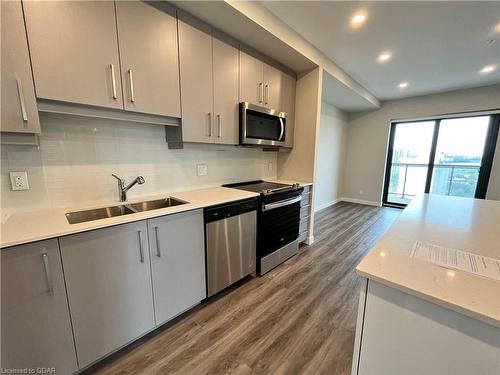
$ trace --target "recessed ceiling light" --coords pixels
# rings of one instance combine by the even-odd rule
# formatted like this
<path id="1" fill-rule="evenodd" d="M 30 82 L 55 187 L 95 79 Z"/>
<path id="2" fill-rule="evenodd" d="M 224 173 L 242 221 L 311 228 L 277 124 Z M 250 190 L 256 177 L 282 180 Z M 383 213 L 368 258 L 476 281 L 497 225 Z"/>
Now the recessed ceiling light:
<path id="1" fill-rule="evenodd" d="M 486 66 L 481 70 L 480 71 L 481 74 L 486 74 L 492 72 L 496 69 L 496 66 L 494 65 L 490 65 Z"/>
<path id="2" fill-rule="evenodd" d="M 363 12 L 357 12 L 359 13 L 354 14 L 351 19 L 350 22 L 352 28 L 357 28 L 362 26 L 365 22 L 367 18 L 367 15 Z"/>
<path id="3" fill-rule="evenodd" d="M 387 52 L 384 52 L 378 56 L 378 61 L 382 63 L 386 62 L 391 59 L 392 56 L 391 53 Z"/>
<path id="4" fill-rule="evenodd" d="M 408 82 L 404 81 L 405 82 L 401 82 L 398 86 L 400 88 L 406 88 L 408 86 Z"/>
<path id="5" fill-rule="evenodd" d="M 354 16 L 353 15 L 352 22 L 356 24 L 357 24 L 365 22 L 366 18 L 367 17 L 363 14 L 358 14 Z"/>

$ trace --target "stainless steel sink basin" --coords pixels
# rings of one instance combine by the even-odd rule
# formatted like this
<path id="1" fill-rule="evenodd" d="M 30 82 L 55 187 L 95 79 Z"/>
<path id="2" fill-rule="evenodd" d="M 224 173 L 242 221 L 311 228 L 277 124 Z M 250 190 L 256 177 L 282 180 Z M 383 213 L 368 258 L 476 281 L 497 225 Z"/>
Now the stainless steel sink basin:
<path id="1" fill-rule="evenodd" d="M 72 224 L 108 218 L 135 213 L 136 211 L 124 205 L 117 206 L 113 206 L 109 207 L 86 210 L 82 211 L 78 211 L 66 213 L 66 216 L 69 223 Z"/>
<path id="2" fill-rule="evenodd" d="M 129 204 L 127 206 L 139 212 L 148 211 L 163 208 L 181 205 L 187 203 L 187 202 L 170 197 L 166 198 L 154 200 L 135 203 Z"/>
<path id="3" fill-rule="evenodd" d="M 160 199 L 122 205 L 113 206 L 102 208 L 71 212 L 65 214 L 69 223 L 74 224 L 96 220 L 131 214 L 134 213 L 147 211 L 186 204 L 187 202 L 170 197 Z"/>

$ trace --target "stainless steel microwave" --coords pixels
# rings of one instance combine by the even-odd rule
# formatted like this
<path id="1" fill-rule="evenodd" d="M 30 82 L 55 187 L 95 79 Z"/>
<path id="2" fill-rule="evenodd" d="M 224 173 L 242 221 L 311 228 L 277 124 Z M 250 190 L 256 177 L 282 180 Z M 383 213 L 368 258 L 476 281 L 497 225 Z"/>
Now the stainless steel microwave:
<path id="1" fill-rule="evenodd" d="M 251 104 L 247 102 L 240 102 L 240 144 L 244 145 L 265 146 L 281 146 L 285 145 L 286 127 L 286 113 Z"/>

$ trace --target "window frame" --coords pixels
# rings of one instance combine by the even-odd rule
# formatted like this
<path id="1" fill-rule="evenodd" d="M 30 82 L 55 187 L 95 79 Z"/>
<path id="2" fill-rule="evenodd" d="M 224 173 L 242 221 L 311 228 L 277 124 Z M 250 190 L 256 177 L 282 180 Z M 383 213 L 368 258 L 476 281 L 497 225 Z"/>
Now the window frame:
<path id="1" fill-rule="evenodd" d="M 441 120 L 490 116 L 482 158 L 474 198 L 479 199 L 485 199 L 494 158 L 500 125 L 500 112 L 496 111 L 480 111 L 482 112 L 453 114 L 436 117 L 406 120 L 395 120 L 390 123 L 388 146 L 386 159 L 382 201 L 383 206 L 395 207 L 404 209 L 408 204 L 389 202 L 388 199 L 392 161 L 396 128 L 398 124 L 408 123 L 429 122 L 434 121 L 434 128 L 429 157 L 427 164 L 427 174 L 425 184 L 424 193 L 429 194 L 432 180 L 436 150 L 439 136 Z"/>

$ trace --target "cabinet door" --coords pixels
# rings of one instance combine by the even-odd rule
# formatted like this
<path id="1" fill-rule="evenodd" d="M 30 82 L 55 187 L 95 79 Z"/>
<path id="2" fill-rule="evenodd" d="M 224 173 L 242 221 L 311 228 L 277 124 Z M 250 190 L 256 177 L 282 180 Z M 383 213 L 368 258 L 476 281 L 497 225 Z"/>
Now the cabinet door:
<path id="1" fill-rule="evenodd" d="M 281 111 L 281 79 L 282 75 L 281 71 L 267 64 L 264 64 L 264 105 L 269 108 Z"/>
<path id="2" fill-rule="evenodd" d="M 122 80 L 124 84 L 124 101 L 126 110 L 166 116 L 180 117 L 180 97 L 177 38 L 177 23 L 174 10 L 166 5 L 162 5 L 160 9 L 146 3 L 134 1 L 118 1 L 116 5 L 116 9 L 120 51 Z"/>
<path id="3" fill-rule="evenodd" d="M 295 104 L 296 82 L 295 78 L 287 74 L 282 73 L 281 100 L 281 111 L 286 112 L 286 124 L 285 143 L 285 147 L 292 148 L 293 144 L 295 121 Z"/>
<path id="4" fill-rule="evenodd" d="M 214 100 L 215 130 L 214 142 L 221 144 L 238 144 L 238 131 L 239 127 L 238 104 L 239 95 L 238 90 L 238 78 L 239 64 L 238 49 L 216 38 L 213 38 L 213 63 L 214 85 Z"/>
<path id="5" fill-rule="evenodd" d="M 77 362 L 71 327 L 70 319 L 59 250 L 57 239 L 53 239 L 9 248 L 1 250 L 1 363 L 1 368 L 21 368 L 56 367 L 57 373 L 68 374 L 77 370 Z"/>
<path id="6" fill-rule="evenodd" d="M 182 133 L 183 141 L 188 142 L 211 142 L 214 132 L 213 125 L 214 121 L 213 110 L 213 90 L 212 67 L 212 37 L 209 30 L 201 30 L 193 25 L 194 21 L 190 20 L 187 16 L 179 16 L 179 40 L 180 62 L 181 95 L 182 115 Z"/>
<path id="7" fill-rule="evenodd" d="M 240 101 L 260 105 L 264 105 L 263 94 L 264 94 L 263 63 L 257 59 L 244 52 L 240 51 Z"/>
<path id="8" fill-rule="evenodd" d="M 180 314 L 196 304 L 206 297 L 205 276 L 205 264 L 203 210 L 196 210 L 179 214 L 167 216 L 149 220 L 148 224 L 151 255 L 151 260 L 156 318 L 157 325 L 161 324 Z"/>
<path id="9" fill-rule="evenodd" d="M 48 99 L 113 108 L 123 108 L 114 3 L 110 1 L 25 1 L 23 4 L 37 98 Z"/>
<path id="10" fill-rule="evenodd" d="M 76 348 L 81 368 L 140 336 L 154 327 L 154 318 L 149 254 L 146 222 L 142 221 L 68 236 L 59 239 L 65 273 L 69 304 L 72 318 Z"/>
<path id="11" fill-rule="evenodd" d="M 21 1 L 1 1 L 1 42 L 2 46 L 1 63 L 1 121 L 2 131 L 26 133 L 41 133 L 33 84 L 27 43 L 22 10 Z"/>

